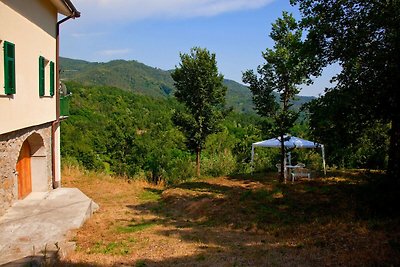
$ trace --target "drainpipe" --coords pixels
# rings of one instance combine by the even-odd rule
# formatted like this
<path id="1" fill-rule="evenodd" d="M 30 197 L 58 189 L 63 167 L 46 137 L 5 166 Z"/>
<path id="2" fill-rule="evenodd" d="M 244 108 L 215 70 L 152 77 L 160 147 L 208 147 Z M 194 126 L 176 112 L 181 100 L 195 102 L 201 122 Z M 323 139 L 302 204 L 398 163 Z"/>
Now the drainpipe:
<path id="1" fill-rule="evenodd" d="M 70 1 L 66 0 L 65 2 L 68 2 L 70 7 L 72 6 L 72 12 L 70 16 L 68 16 L 57 22 L 56 27 L 56 88 L 55 92 L 56 102 L 56 120 L 52 122 L 52 140 L 51 144 L 52 154 L 52 184 L 53 190 L 61 186 L 56 179 L 56 147 L 55 140 L 56 132 L 59 127 L 60 119 L 60 93 L 59 88 L 60 84 L 59 63 L 59 43 L 60 25 L 66 21 L 72 18 L 74 19 L 80 17 L 80 12 L 75 9 Z"/>

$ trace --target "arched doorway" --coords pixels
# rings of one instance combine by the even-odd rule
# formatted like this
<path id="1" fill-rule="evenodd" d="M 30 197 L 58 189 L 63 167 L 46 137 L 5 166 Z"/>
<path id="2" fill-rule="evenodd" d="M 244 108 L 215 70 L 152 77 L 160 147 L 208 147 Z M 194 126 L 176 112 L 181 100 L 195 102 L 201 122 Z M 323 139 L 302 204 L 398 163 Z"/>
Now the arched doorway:
<path id="1" fill-rule="evenodd" d="M 28 194 L 32 192 L 31 166 L 31 148 L 29 143 L 28 140 L 25 140 L 22 146 L 19 156 L 16 168 L 18 173 L 18 199 L 22 199 L 26 197 Z"/>

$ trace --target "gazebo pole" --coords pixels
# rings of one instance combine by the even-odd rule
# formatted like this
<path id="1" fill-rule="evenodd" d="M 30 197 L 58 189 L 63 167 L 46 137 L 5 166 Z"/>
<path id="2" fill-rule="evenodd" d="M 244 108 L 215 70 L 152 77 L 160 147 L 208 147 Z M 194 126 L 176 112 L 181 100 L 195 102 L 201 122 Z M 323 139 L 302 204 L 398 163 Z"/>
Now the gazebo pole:
<path id="1" fill-rule="evenodd" d="M 254 167 L 254 148 L 255 150 L 254 144 L 252 144 L 251 159 L 251 171 L 253 175 Z"/>
<path id="2" fill-rule="evenodd" d="M 285 150 L 284 161 L 284 183 L 288 182 L 287 181 L 288 170 L 287 169 L 287 157 L 286 152 Z"/>
<path id="3" fill-rule="evenodd" d="M 322 158 L 323 162 L 324 175 L 326 176 L 326 167 L 325 156 L 324 145 L 321 145 Z"/>

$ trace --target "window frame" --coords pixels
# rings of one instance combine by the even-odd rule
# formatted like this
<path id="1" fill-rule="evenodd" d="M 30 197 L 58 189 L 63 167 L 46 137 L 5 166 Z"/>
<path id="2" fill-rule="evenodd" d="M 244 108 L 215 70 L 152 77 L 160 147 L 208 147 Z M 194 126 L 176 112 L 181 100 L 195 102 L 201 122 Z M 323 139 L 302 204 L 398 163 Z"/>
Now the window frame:
<path id="1" fill-rule="evenodd" d="M 44 95 L 45 97 L 45 59 L 43 56 L 39 56 L 39 96 L 43 97 Z"/>
<path id="2" fill-rule="evenodd" d="M 38 86 L 39 90 L 39 96 L 42 97 L 53 97 L 55 94 L 55 64 L 54 62 L 47 59 L 43 56 L 39 56 L 38 68 L 39 70 L 39 82 Z"/>
<path id="3" fill-rule="evenodd" d="M 53 97 L 55 93 L 55 65 L 53 61 L 50 61 L 50 76 L 49 74 L 50 78 L 50 96 L 52 96 Z"/>
<path id="4" fill-rule="evenodd" d="M 11 95 L 16 94 L 16 86 L 15 57 L 16 59 L 15 52 L 15 44 L 8 41 L 3 41 L 3 50 L 4 56 L 3 54 L 4 62 L 4 93 L 7 95 Z"/>

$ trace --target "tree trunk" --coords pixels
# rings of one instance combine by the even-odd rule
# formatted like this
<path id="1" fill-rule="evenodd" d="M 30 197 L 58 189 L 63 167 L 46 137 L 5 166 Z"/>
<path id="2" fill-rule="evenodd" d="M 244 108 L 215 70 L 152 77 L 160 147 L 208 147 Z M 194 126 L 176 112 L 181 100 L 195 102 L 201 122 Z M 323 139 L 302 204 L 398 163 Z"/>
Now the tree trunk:
<path id="1" fill-rule="evenodd" d="M 286 183 L 287 176 L 286 159 L 285 147 L 284 145 L 285 139 L 284 141 L 284 136 L 287 132 L 286 133 L 287 130 L 285 126 L 285 122 L 286 118 L 283 118 L 281 128 L 281 169 L 280 182 L 282 182 Z M 289 87 L 287 82 L 283 93 L 283 116 L 286 116 L 286 112 L 287 112 L 289 108 L 288 103 L 289 105 Z"/>
<path id="2" fill-rule="evenodd" d="M 285 171 L 286 167 L 285 160 L 285 156 L 284 139 L 284 134 L 281 134 L 280 139 L 281 137 L 281 165 L 280 178 L 280 182 L 286 182 Z"/>
<path id="3" fill-rule="evenodd" d="M 400 170 L 399 166 L 400 162 L 400 121 L 399 116 L 395 116 L 395 117 L 392 121 L 392 123 L 390 133 L 389 157 L 388 164 L 388 169 L 387 173 L 392 179 L 400 185 L 400 176 L 399 174 Z"/>
<path id="4" fill-rule="evenodd" d="M 388 155 L 388 168 L 387 173 L 390 178 L 400 187 L 400 170 L 399 166 L 400 162 L 400 113 L 398 110 L 398 104 L 400 100 L 399 92 L 400 76 L 400 56 L 397 52 L 395 61 L 396 63 L 395 68 L 393 72 L 393 84 L 391 89 L 392 93 L 391 97 L 393 98 L 395 104 L 392 113 L 392 117 L 390 133 L 390 141 Z M 396 34 L 397 38 L 396 38 L 394 47 L 398 50 L 400 47 L 400 35 Z M 394 32 L 398 33 L 398 29 L 399 28 L 395 27 Z"/>
<path id="5" fill-rule="evenodd" d="M 200 177 L 200 162 L 201 150 L 202 149 L 198 148 L 196 150 L 196 171 L 197 177 Z"/>

